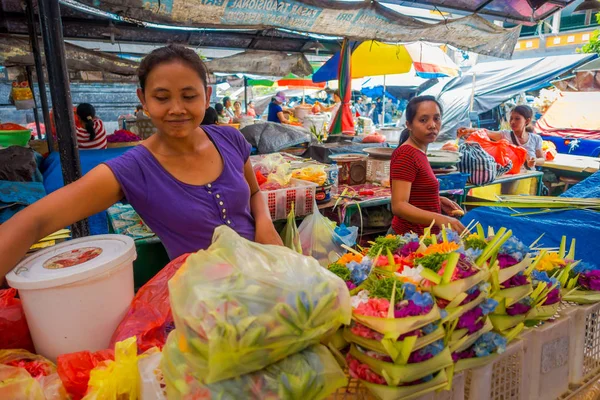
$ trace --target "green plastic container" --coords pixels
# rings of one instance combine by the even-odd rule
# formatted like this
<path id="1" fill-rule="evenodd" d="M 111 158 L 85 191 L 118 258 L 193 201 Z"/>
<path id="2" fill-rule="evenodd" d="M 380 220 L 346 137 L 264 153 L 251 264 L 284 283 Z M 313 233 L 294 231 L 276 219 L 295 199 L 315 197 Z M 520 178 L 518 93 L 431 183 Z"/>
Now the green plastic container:
<path id="1" fill-rule="evenodd" d="M 22 146 L 26 146 L 31 138 L 31 130 L 0 130 L 0 147 L 7 147 L 15 145 Z"/>

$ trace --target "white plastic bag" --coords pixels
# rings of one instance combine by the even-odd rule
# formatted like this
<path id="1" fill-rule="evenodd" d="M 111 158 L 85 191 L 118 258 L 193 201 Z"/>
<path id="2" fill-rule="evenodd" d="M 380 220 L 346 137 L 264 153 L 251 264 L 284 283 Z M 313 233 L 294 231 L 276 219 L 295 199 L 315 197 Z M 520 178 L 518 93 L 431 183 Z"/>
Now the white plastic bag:
<path id="1" fill-rule="evenodd" d="M 336 224 L 321 214 L 320 213 L 316 204 L 313 207 L 314 213 L 304 218 L 298 229 L 303 254 L 314 257 L 324 268 L 337 260 L 346 252 L 341 245 L 345 242 L 340 236 L 335 233 Z"/>

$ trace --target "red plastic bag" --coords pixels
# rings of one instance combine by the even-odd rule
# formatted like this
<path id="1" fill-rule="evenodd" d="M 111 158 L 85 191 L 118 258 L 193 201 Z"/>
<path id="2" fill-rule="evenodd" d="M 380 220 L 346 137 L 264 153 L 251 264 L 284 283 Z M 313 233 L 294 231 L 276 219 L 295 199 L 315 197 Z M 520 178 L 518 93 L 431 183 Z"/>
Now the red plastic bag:
<path id="1" fill-rule="evenodd" d="M 16 289 L 11 288 L 4 290 L 0 290 L 0 349 L 24 349 L 31 352 L 35 352 L 34 346 L 30 334 L 25 316 L 22 308 L 21 301 L 15 297 L 17 293 Z"/>
<path id="2" fill-rule="evenodd" d="M 131 304 L 130 308 L 113 335 L 109 346 L 113 349 L 118 342 L 136 335 L 138 350 L 140 354 L 153 347 L 163 348 L 170 331 L 174 329 L 174 324 L 169 301 L 168 281 L 185 262 L 189 254 L 185 254 L 172 261 L 138 291 Z"/>
<path id="3" fill-rule="evenodd" d="M 520 147 L 510 144 L 507 140 L 503 139 L 498 141 L 491 141 L 485 132 L 480 130 L 472 133 L 467 139 L 468 142 L 475 142 L 480 144 L 483 149 L 495 159 L 495 161 L 503 167 L 507 166 L 512 161 L 512 168 L 507 174 L 515 174 L 519 173 L 527 158 L 527 151 Z"/>
<path id="4" fill-rule="evenodd" d="M 58 356 L 57 361 L 57 365 L 58 373 L 66 390 L 72 396 L 72 400 L 79 400 L 84 397 L 88 389 L 88 384 L 91 370 L 97 366 L 108 360 L 114 361 L 114 350 L 103 350 L 95 353 L 85 351 Z"/>

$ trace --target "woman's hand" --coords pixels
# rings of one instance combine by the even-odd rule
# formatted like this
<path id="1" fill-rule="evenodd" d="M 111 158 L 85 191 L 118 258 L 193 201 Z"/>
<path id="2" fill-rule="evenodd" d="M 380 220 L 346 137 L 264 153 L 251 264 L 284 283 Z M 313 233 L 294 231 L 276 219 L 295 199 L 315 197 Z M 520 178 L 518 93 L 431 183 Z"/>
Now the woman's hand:
<path id="1" fill-rule="evenodd" d="M 255 242 L 257 243 L 269 245 L 276 245 L 283 246 L 282 240 L 280 236 L 276 230 L 271 220 L 264 218 L 256 221 L 255 228 Z"/>
<path id="2" fill-rule="evenodd" d="M 457 129 L 457 138 L 467 137 L 472 133 L 476 131 L 478 129 L 472 128 L 462 127 Z"/>
<path id="3" fill-rule="evenodd" d="M 450 228 L 460 234 L 462 234 L 465 230 L 466 229 L 460 221 L 455 218 L 443 215 L 439 216 L 442 217 L 435 220 L 435 225 L 441 229 L 443 226 L 447 226 L 450 225 Z"/>
<path id="4" fill-rule="evenodd" d="M 464 211 L 463 210 L 458 204 L 451 200 L 445 197 L 440 197 L 441 207 L 443 214 L 454 217 L 459 217 L 464 215 Z"/>

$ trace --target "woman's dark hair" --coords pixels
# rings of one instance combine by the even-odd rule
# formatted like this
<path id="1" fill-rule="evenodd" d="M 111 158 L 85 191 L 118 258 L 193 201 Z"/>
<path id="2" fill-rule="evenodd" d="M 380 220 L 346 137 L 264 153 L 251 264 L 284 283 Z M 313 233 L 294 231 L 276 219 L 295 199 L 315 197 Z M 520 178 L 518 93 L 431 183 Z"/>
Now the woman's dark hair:
<path id="1" fill-rule="evenodd" d="M 339 96 L 337 97 L 341 98 L 339 89 L 337 89 L 334 91 L 334 95 Z"/>
<path id="2" fill-rule="evenodd" d="M 212 107 L 208 107 L 206 110 L 203 120 L 200 125 L 213 125 L 217 123 L 218 122 L 218 118 L 217 111 Z"/>
<path id="3" fill-rule="evenodd" d="M 221 115 L 224 110 L 224 105 L 220 103 L 216 103 L 215 105 L 215 109 L 217 113 L 217 115 Z"/>
<path id="4" fill-rule="evenodd" d="M 157 66 L 163 63 L 178 61 L 183 63 L 195 70 L 203 82 L 205 89 L 207 88 L 208 76 L 208 69 L 204 63 L 194 51 L 184 46 L 175 44 L 170 45 L 156 49 L 143 58 L 137 71 L 140 87 L 144 92 L 147 77 L 152 70 Z"/>
<path id="5" fill-rule="evenodd" d="M 87 103 L 82 103 L 77 106 L 76 112 L 78 117 L 83 124 L 86 130 L 89 134 L 89 141 L 94 141 L 96 136 L 96 131 L 95 133 L 94 125 L 95 109 L 91 104 Z"/>
<path id="6" fill-rule="evenodd" d="M 227 107 L 226 106 L 227 102 L 231 100 L 230 97 L 224 97 L 222 101 L 223 106 Z"/>
<path id="7" fill-rule="evenodd" d="M 406 122 L 413 122 L 417 114 L 419 106 L 421 103 L 430 101 L 435 102 L 440 110 L 440 113 L 443 114 L 443 109 L 439 101 L 433 96 L 427 95 L 414 97 L 410 100 L 405 111 L 406 118 Z M 401 145 L 409 139 L 410 133 L 408 128 L 405 128 L 401 134 L 400 138 L 399 145 Z"/>
<path id="8" fill-rule="evenodd" d="M 526 126 L 525 130 L 530 133 L 534 132 L 534 130 L 531 121 L 532 123 L 533 117 L 533 112 L 532 108 L 526 105 L 519 105 L 512 110 L 512 112 L 516 112 L 518 114 L 522 116 L 526 119 L 530 119 L 530 123 Z"/>

